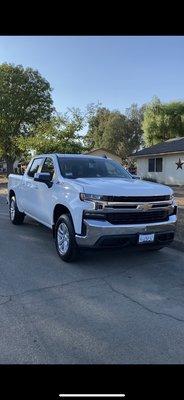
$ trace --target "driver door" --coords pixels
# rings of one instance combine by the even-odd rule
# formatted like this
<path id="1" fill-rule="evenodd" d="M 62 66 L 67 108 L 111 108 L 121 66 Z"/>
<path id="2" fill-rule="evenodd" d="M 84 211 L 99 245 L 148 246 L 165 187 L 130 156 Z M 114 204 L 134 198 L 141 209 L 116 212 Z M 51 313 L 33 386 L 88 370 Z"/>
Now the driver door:
<path id="1" fill-rule="evenodd" d="M 54 183 L 56 174 L 55 173 L 54 161 L 51 156 L 50 157 L 46 157 L 41 167 L 40 172 L 43 173 L 50 173 L 52 185 L 51 187 L 48 187 L 46 183 L 40 182 L 35 182 L 37 185 L 36 195 L 37 213 L 37 218 L 44 224 L 48 226 L 52 226 L 52 214 L 54 197 Z"/>

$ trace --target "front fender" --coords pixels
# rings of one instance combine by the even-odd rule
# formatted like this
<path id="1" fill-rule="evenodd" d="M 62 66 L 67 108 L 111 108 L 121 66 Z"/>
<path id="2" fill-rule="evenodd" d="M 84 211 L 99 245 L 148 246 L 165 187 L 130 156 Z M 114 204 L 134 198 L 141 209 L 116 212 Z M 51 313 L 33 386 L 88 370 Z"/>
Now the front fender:
<path id="1" fill-rule="evenodd" d="M 76 190 L 76 188 L 72 184 L 67 182 L 63 182 L 58 184 L 54 195 L 54 203 L 53 205 L 55 209 L 56 204 L 60 204 L 62 206 L 66 207 L 69 211 L 71 215 L 73 222 L 76 235 L 77 234 L 81 234 L 82 232 L 82 228 L 83 210 L 87 209 L 91 209 L 93 208 L 93 204 L 89 202 L 88 206 L 85 202 L 84 202 L 80 200 L 79 196 L 80 190 Z"/>

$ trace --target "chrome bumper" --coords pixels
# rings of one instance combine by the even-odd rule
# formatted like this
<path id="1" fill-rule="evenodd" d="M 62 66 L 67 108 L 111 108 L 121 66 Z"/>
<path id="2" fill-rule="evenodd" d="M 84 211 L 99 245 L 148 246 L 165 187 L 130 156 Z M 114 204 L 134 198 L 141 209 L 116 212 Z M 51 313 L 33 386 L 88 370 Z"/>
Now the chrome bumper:
<path id="1" fill-rule="evenodd" d="M 154 223 L 130 225 L 113 225 L 107 221 L 95 220 L 86 219 L 83 221 L 86 227 L 86 232 L 85 236 L 75 234 L 77 245 L 84 247 L 93 247 L 101 237 L 108 236 L 132 235 L 144 233 L 161 233 L 174 232 L 176 228 L 176 223 L 177 219 L 176 215 L 170 216 L 168 221 L 160 223 Z"/>

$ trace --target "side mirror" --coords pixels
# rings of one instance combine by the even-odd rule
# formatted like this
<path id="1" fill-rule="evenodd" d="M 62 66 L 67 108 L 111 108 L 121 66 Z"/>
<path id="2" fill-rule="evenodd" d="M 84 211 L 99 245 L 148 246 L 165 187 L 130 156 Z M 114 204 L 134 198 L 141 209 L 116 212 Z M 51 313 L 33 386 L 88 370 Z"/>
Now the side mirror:
<path id="1" fill-rule="evenodd" d="M 48 173 L 44 172 L 46 173 L 35 173 L 34 177 L 34 181 L 39 182 L 45 183 L 48 187 L 51 187 L 52 185 L 52 181 L 51 183 L 52 179 L 50 173 Z"/>

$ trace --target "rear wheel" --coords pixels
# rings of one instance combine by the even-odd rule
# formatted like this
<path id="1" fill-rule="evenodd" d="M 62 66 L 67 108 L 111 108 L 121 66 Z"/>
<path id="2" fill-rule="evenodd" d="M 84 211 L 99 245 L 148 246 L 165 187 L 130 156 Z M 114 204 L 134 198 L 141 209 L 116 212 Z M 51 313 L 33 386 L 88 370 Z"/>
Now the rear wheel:
<path id="1" fill-rule="evenodd" d="M 57 251 L 62 260 L 69 262 L 75 260 L 77 256 L 78 250 L 78 249 L 75 238 L 75 233 L 71 217 L 67 214 L 62 214 L 59 218 L 56 224 L 55 237 L 55 243 Z"/>
<path id="2" fill-rule="evenodd" d="M 19 211 L 16 201 L 16 197 L 14 196 L 12 196 L 10 200 L 9 209 L 9 213 L 11 222 L 16 225 L 19 225 L 23 223 L 25 216 L 25 214 Z"/>

